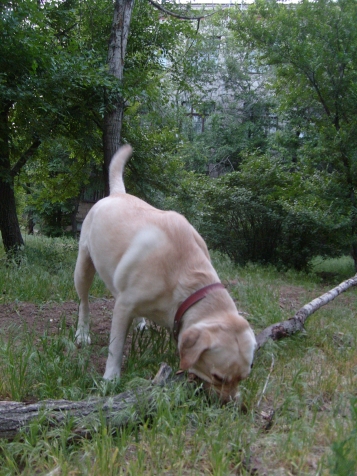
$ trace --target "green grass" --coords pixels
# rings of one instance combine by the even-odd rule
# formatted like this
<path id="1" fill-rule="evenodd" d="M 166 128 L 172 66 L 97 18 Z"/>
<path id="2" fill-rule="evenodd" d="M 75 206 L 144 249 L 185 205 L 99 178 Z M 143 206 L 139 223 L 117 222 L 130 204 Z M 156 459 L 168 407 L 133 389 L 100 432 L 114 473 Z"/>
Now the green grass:
<path id="1" fill-rule="evenodd" d="M 41 335 L 37 335 L 33 329 L 20 329 L 13 326 L 0 333 L 0 361 L 2 377 L 0 383 L 0 396 L 20 401 L 28 399 L 64 398 L 73 399 L 84 398 L 93 384 L 92 370 L 89 357 L 90 348 L 77 349 L 74 343 L 74 328 L 67 330 L 63 324 L 55 335 L 45 332 Z"/>
<path id="2" fill-rule="evenodd" d="M 347 279 L 355 274 L 353 259 L 349 256 L 343 256 L 343 257 L 331 259 L 323 259 L 318 257 L 313 260 L 313 271 L 318 275 L 324 274 L 329 275 L 333 278 Z"/>
<path id="3" fill-rule="evenodd" d="M 74 438 L 72 422 L 50 428 L 44 420 L 36 421 L 12 441 L 0 440 L 0 475 L 138 475 L 242 475 L 255 474 L 284 475 L 323 475 L 352 476 L 357 474 L 357 413 L 356 396 L 357 374 L 357 289 L 351 289 L 308 318 L 305 332 L 277 343 L 268 343 L 257 353 L 251 376 L 241 384 L 241 390 L 245 411 L 232 404 L 224 406 L 210 400 L 196 386 L 178 384 L 161 390 L 158 408 L 149 418 L 143 418 L 140 425 L 132 425 L 114 433 L 104 422 L 99 422 L 91 440 Z M 90 395 L 111 395 L 132 387 L 153 376 L 163 360 L 177 370 L 178 360 L 175 345 L 161 329 L 154 327 L 144 333 L 135 333 L 122 380 L 117 384 L 103 382 L 95 366 L 96 357 L 107 350 L 94 346 L 78 349 L 74 344 L 74 328 L 66 326 L 65 315 L 56 332 L 38 335 L 31 329 L 2 329 L 0 336 L 0 399 L 37 400 L 51 398 L 83 399 Z M 269 324 L 290 317 L 304 304 L 354 274 L 352 261 L 347 258 L 325 261 L 315 259 L 311 273 L 280 272 L 275 269 L 251 265 L 243 269 L 235 267 L 225 256 L 213 252 L 212 259 L 221 279 L 226 282 L 239 310 L 243 311 L 257 333 Z M 73 274 L 77 245 L 74 240 L 27 237 L 23 260 L 20 267 L 7 263 L 0 250 L 0 284 L 2 291 L 0 305 L 15 301 L 27 301 L 39 304 L 51 301 L 61 302 L 76 299 L 73 283 Z M 101 282 L 97 279 L 91 291 L 92 296 L 109 296 Z"/>
<path id="4" fill-rule="evenodd" d="M 20 266 L 15 263 L 7 263 L 3 248 L 0 252 L 0 287 L 2 291 L 0 302 L 25 301 L 37 303 L 52 301 L 60 302 L 77 298 L 73 282 L 73 275 L 78 246 L 77 241 L 67 238 L 46 238 L 38 236 L 24 236 L 25 245 Z M 97 276 L 91 289 L 91 296 L 110 296 Z"/>

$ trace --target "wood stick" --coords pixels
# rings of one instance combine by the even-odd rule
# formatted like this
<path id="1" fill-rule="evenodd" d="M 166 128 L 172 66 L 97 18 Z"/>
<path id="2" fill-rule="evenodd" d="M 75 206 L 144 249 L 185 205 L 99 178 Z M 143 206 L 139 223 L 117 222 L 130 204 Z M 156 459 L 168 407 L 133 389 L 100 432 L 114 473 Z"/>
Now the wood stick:
<path id="1" fill-rule="evenodd" d="M 86 437 L 90 436 L 92 424 L 102 418 L 114 428 L 118 429 L 132 423 L 141 423 L 143 416 L 148 415 L 155 409 L 158 396 L 158 392 L 154 392 L 154 387 L 166 385 L 171 382 L 176 381 L 176 377 L 170 378 L 172 370 L 167 364 L 163 363 L 154 379 L 149 385 L 108 397 L 94 397 L 81 401 L 57 400 L 47 400 L 29 404 L 11 401 L 0 401 L 0 438 L 12 439 L 22 428 L 26 428 L 34 419 L 42 417 L 52 426 L 56 426 L 70 418 L 75 418 L 73 433 L 79 437 Z"/>
<path id="2" fill-rule="evenodd" d="M 256 336 L 257 342 L 257 349 L 261 348 L 269 339 L 278 340 L 289 336 L 304 329 L 305 322 L 308 317 L 319 309 L 333 300 L 339 295 L 351 287 L 357 285 L 357 273 L 355 276 L 341 283 L 336 287 L 305 305 L 291 318 L 285 321 L 276 323 L 266 328 Z"/>

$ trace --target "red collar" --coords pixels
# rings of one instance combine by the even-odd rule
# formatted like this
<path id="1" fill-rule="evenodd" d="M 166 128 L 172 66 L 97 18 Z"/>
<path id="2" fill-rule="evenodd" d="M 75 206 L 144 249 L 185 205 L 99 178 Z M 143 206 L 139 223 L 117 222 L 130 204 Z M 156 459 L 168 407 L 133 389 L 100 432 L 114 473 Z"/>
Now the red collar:
<path id="1" fill-rule="evenodd" d="M 173 331 L 173 336 L 177 342 L 182 320 L 181 322 L 182 317 L 187 310 L 193 305 L 204 298 L 212 291 L 218 288 L 222 288 L 225 289 L 225 286 L 221 283 L 215 283 L 204 287 L 200 289 L 188 297 L 179 307 L 176 313 L 174 320 Z"/>

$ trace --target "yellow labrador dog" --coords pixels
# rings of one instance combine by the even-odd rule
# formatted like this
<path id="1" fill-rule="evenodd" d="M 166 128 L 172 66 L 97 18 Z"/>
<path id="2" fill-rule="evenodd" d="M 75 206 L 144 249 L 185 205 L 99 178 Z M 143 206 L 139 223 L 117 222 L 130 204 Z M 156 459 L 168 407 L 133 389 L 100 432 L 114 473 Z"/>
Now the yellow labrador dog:
<path id="1" fill-rule="evenodd" d="M 188 370 L 203 380 L 225 401 L 236 398 L 239 381 L 247 377 L 250 371 L 256 345 L 255 336 L 248 323 L 238 312 L 232 299 L 224 287 L 211 263 L 207 247 L 203 239 L 182 215 L 172 211 L 162 211 L 133 196 L 126 194 L 123 179 L 123 169 L 132 152 L 130 145 L 124 145 L 113 157 L 110 168 L 110 195 L 95 204 L 83 222 L 75 271 L 75 285 L 80 301 L 78 326 L 76 334 L 77 343 L 90 343 L 89 330 L 89 309 L 88 294 L 96 270 L 114 297 L 115 301 L 111 328 L 109 350 L 104 379 L 114 379 L 120 376 L 123 350 L 127 333 L 133 320 L 143 316 L 171 330 L 178 343 L 181 369 Z"/>

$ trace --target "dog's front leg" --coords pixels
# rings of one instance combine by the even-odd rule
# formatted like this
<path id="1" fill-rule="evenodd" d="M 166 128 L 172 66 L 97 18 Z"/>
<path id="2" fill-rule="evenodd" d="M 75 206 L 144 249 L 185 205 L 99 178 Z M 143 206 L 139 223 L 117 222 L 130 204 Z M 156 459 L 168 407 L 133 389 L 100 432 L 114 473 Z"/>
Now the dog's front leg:
<path id="1" fill-rule="evenodd" d="M 119 297 L 115 304 L 113 314 L 110 337 L 110 341 L 108 357 L 106 364 L 106 369 L 103 378 L 108 380 L 112 380 L 120 377 L 121 367 L 125 340 L 132 321 L 131 314 L 131 308 L 123 303 Z"/>
<path id="2" fill-rule="evenodd" d="M 79 307 L 79 315 L 77 328 L 76 332 L 75 337 L 77 344 L 91 344 L 91 339 L 89 333 L 89 304 L 88 299 L 83 299 L 85 300 L 81 300 Z"/>

